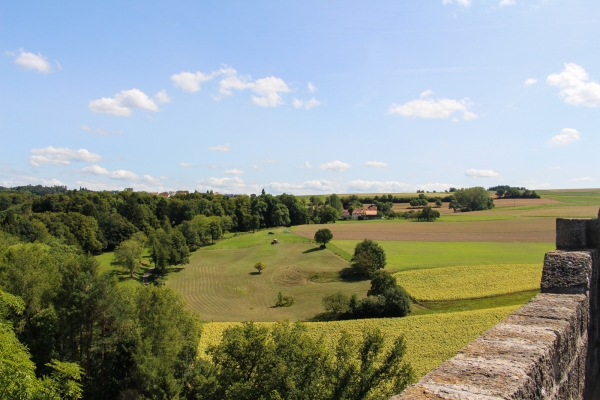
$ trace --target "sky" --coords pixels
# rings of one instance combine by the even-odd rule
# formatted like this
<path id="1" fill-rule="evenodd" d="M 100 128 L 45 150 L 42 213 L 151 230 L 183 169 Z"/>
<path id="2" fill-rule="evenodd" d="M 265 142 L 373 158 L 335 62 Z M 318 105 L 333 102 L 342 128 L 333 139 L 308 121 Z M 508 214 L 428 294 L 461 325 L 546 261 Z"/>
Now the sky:
<path id="1" fill-rule="evenodd" d="M 600 3 L 596 0 L 505 0 L 347 1 L 59 1 L 47 2 L 21 0 L 0 3 L 0 185 L 7 187 L 30 184 L 65 185 L 70 189 L 113 190 L 132 188 L 139 191 L 208 190 L 231 194 L 261 192 L 303 194 L 340 193 L 393 193 L 461 187 L 507 185 L 539 189 L 600 187 L 600 164 L 597 160 L 600 143 Z"/>

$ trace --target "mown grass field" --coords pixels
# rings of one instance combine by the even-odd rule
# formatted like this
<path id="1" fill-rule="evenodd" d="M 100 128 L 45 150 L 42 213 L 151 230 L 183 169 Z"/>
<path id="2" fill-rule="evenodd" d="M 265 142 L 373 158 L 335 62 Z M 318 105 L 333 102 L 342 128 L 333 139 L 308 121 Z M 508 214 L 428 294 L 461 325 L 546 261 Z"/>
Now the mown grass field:
<path id="1" fill-rule="evenodd" d="M 310 322 L 306 323 L 309 334 L 315 338 L 323 337 L 333 348 L 344 330 L 357 338 L 362 337 L 362 329 L 369 326 L 378 327 L 386 337 L 388 346 L 398 335 L 404 335 L 407 342 L 407 359 L 412 365 L 419 377 L 453 356 L 463 347 L 518 308 L 518 306 L 499 307 L 472 311 L 412 316 L 401 318 L 369 319 L 358 320 L 323 322 Z M 236 323 L 226 322 L 221 323 L 216 322 L 204 324 L 202 336 L 199 347 L 202 355 L 209 346 L 220 342 L 224 330 Z"/>
<path id="2" fill-rule="evenodd" d="M 554 249 L 554 243 L 516 242 L 417 242 L 378 241 L 385 251 L 387 260 L 386 269 L 400 271 L 418 269 L 426 269 L 456 266 L 474 266 L 498 264 L 539 264 L 543 262 L 543 258 L 545 253 Z M 343 251 L 348 256 L 353 254 L 354 248 L 359 241 L 355 240 L 337 240 L 333 239 L 332 244 Z"/>
<path id="3" fill-rule="evenodd" d="M 539 289 L 541 280 L 542 264 L 498 264 L 474 266 L 463 266 L 439 268 L 428 270 L 411 270 L 394 274 L 399 285 L 405 288 L 411 296 L 418 302 L 429 301 L 439 301 L 458 300 L 489 297 Z"/>

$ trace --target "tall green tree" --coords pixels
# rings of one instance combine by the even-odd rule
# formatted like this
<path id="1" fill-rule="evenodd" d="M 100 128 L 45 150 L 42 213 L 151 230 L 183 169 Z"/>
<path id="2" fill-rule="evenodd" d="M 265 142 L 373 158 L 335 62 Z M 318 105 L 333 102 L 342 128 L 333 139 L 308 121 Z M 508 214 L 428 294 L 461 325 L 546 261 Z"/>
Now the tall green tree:
<path id="1" fill-rule="evenodd" d="M 314 238 L 315 242 L 320 243 L 322 248 L 325 248 L 327 243 L 331 241 L 333 239 L 333 235 L 331 231 L 329 229 L 323 228 L 325 229 L 320 229 L 315 232 Z"/>
<path id="2" fill-rule="evenodd" d="M 369 277 L 376 271 L 385 267 L 386 263 L 386 257 L 384 249 L 377 243 L 369 239 L 366 239 L 356 245 L 352 261 L 352 268 L 354 272 L 360 275 Z"/>
<path id="3" fill-rule="evenodd" d="M 114 252 L 113 263 L 121 267 L 130 274 L 130 277 L 133 278 L 134 274 L 141 266 L 141 262 L 142 254 L 144 249 L 140 242 L 134 239 L 129 239 L 118 245 Z"/>

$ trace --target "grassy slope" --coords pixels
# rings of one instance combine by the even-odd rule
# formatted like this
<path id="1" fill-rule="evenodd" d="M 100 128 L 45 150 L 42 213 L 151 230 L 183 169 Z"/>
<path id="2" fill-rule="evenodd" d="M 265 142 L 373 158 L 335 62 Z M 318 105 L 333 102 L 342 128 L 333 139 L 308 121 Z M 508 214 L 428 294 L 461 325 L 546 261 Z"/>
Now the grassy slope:
<path id="1" fill-rule="evenodd" d="M 282 234 L 280 229 L 276 235 L 269 235 L 264 231 L 233 238 L 195 252 L 186 266 L 179 272 L 170 274 L 166 284 L 182 293 L 192 309 L 198 311 L 203 319 L 218 321 L 241 321 L 245 320 L 266 321 L 274 321 L 284 318 L 294 320 L 311 318 L 322 311 L 321 299 L 327 294 L 340 290 L 346 293 L 363 295 L 369 287 L 369 281 L 355 282 L 341 282 L 313 283 L 306 278 L 313 272 L 336 272 L 348 266 L 347 261 L 326 250 L 320 250 L 315 244 L 293 234 Z M 280 290 L 284 296 L 291 296 L 297 301 L 292 307 L 276 308 L 272 307 Z M 261 260 L 269 266 L 260 274 L 256 274 L 253 264 Z M 274 236 L 281 242 L 277 245 L 269 244 Z"/>
<path id="2" fill-rule="evenodd" d="M 542 262 L 545 253 L 554 249 L 554 245 L 550 243 L 542 243 L 528 242 L 524 243 L 504 242 L 500 243 L 480 242 L 411 242 L 379 241 L 378 243 L 384 248 L 387 258 L 387 268 L 398 271 L 455 266 L 483 265 L 492 264 L 533 264 Z M 347 254 L 353 254 L 355 245 L 360 241 L 346 240 L 333 240 L 332 244 Z"/>

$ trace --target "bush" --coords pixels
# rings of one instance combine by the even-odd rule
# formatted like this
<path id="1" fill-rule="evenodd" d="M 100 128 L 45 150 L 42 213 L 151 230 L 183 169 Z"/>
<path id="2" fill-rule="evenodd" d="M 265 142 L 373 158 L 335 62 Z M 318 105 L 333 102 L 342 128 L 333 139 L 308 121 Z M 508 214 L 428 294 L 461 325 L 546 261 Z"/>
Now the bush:
<path id="1" fill-rule="evenodd" d="M 340 291 L 326 296 L 322 300 L 322 304 L 325 310 L 335 315 L 341 314 L 347 312 L 350 308 L 350 298 L 345 294 Z"/>

